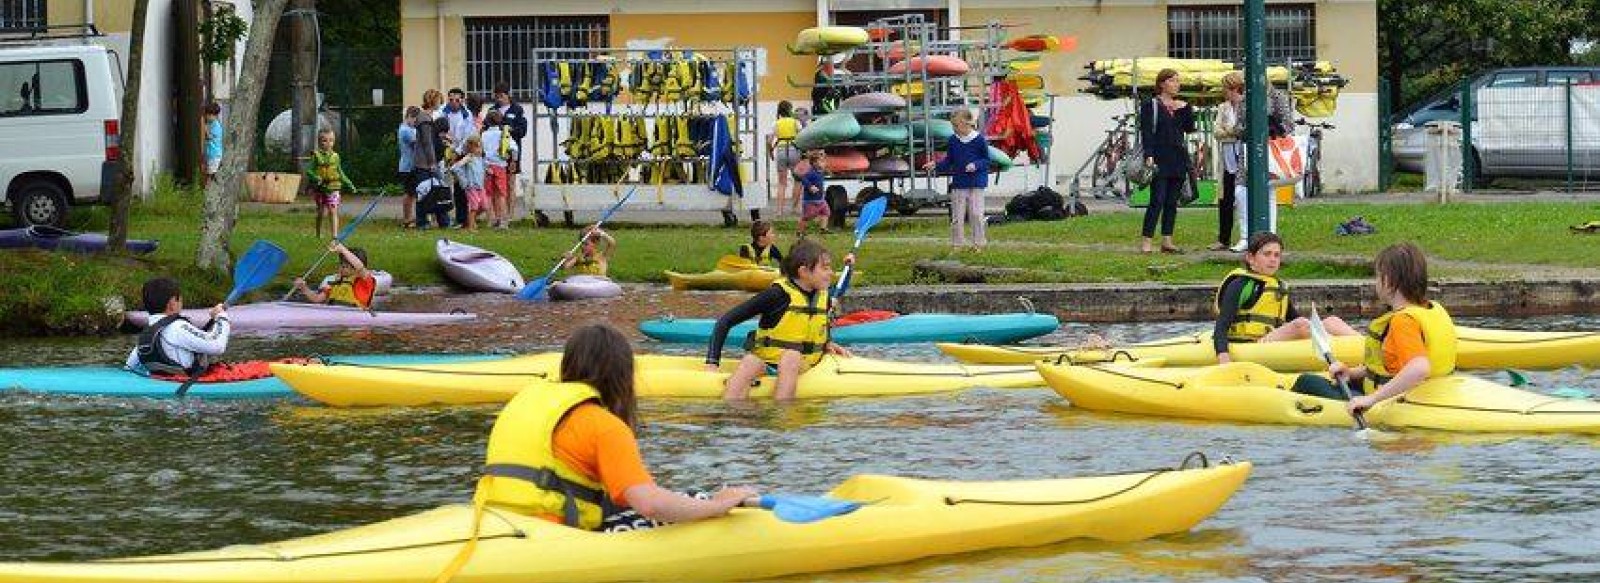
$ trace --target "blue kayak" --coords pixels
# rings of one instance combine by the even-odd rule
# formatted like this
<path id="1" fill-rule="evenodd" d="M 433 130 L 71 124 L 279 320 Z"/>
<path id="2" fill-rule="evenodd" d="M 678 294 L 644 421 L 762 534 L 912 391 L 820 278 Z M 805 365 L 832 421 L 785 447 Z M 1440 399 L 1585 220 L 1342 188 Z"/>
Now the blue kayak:
<path id="1" fill-rule="evenodd" d="M 84 396 L 147 398 L 174 398 L 177 388 L 183 383 L 141 376 L 120 367 L 79 367 L 0 368 L 0 391 L 23 391 L 37 393 Z M 252 380 L 221 382 L 200 382 L 193 384 L 185 397 L 216 400 L 288 398 L 296 393 L 274 376 Z M 375 355 L 327 357 L 327 360 L 372 365 L 432 364 L 452 362 L 475 361 L 501 357 L 478 354 L 474 355 Z"/>
<path id="2" fill-rule="evenodd" d="M 887 319 L 833 328 L 832 341 L 842 344 L 884 344 L 930 342 L 964 342 L 994 344 L 1013 343 L 1053 332 L 1059 327 L 1059 320 L 1053 315 L 1029 313 L 1011 313 L 986 315 L 942 314 L 918 314 L 902 315 Z M 715 324 L 713 319 L 683 319 L 663 318 L 644 321 L 639 324 L 640 331 L 650 338 L 671 343 L 708 343 Z M 751 320 L 734 327 L 729 335 L 730 343 L 736 345 L 755 329 L 756 321 Z"/>

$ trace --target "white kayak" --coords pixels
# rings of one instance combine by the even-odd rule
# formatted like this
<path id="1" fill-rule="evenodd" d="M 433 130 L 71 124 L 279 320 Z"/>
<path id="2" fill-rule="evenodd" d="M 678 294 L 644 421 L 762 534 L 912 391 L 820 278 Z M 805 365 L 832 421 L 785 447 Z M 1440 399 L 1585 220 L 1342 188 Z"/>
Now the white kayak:
<path id="1" fill-rule="evenodd" d="M 436 256 L 446 275 L 451 281 L 470 290 L 507 293 L 516 293 L 524 287 L 525 282 L 521 274 L 511 262 L 499 254 L 474 246 L 441 238 L 436 245 Z"/>

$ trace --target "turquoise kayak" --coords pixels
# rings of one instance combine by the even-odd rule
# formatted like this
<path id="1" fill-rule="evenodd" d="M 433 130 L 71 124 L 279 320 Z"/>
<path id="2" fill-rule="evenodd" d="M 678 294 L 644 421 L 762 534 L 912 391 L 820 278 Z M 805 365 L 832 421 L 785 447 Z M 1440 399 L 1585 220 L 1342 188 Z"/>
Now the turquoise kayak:
<path id="1" fill-rule="evenodd" d="M 961 342 L 1002 344 L 1013 343 L 1053 332 L 1059 327 L 1059 321 L 1054 315 L 1029 313 L 1011 313 L 984 315 L 942 314 L 913 314 L 833 328 L 832 340 L 840 344 L 884 344 L 930 342 Z M 708 343 L 715 324 L 714 319 L 683 319 L 661 318 L 641 322 L 638 327 L 644 335 L 659 341 L 675 343 Z M 751 320 L 734 327 L 729 334 L 730 344 L 736 345 L 755 329 L 756 321 Z"/>
<path id="2" fill-rule="evenodd" d="M 120 367 L 77 367 L 0 368 L 0 392 L 11 391 L 64 395 L 139 398 L 174 398 L 180 382 L 152 378 L 136 374 Z M 250 380 L 194 383 L 185 396 L 189 398 L 225 400 L 288 398 L 296 393 L 274 376 Z M 484 360 L 503 357 L 478 354 L 474 355 L 373 355 L 326 357 L 328 361 L 376 365 L 431 364 Z"/>

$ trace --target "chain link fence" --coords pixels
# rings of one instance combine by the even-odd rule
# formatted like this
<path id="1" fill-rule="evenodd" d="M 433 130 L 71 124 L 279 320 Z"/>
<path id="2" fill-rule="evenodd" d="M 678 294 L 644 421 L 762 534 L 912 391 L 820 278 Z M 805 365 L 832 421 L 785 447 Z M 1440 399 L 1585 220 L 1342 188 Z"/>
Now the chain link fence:
<path id="1" fill-rule="evenodd" d="M 336 132 L 336 146 L 350 178 L 360 189 L 368 191 L 396 183 L 398 156 L 397 130 L 404 107 L 400 77 L 394 73 L 395 53 L 390 50 L 364 50 L 324 47 L 321 54 L 319 76 L 315 84 L 320 97 L 319 128 L 331 127 Z M 293 91 L 291 80 L 291 52 L 281 51 L 273 53 L 262 99 L 253 167 L 257 171 L 296 172 L 297 168 L 290 152 L 291 114 Z"/>
<path id="2" fill-rule="evenodd" d="M 1527 75 L 1502 80 L 1502 75 L 1493 76 L 1486 84 L 1462 82 L 1456 99 L 1461 103 L 1459 122 L 1462 126 L 1463 189 L 1487 185 L 1492 179 L 1501 186 L 1573 191 L 1600 189 L 1600 84 L 1586 76 L 1577 78 L 1575 72 L 1533 71 Z"/>

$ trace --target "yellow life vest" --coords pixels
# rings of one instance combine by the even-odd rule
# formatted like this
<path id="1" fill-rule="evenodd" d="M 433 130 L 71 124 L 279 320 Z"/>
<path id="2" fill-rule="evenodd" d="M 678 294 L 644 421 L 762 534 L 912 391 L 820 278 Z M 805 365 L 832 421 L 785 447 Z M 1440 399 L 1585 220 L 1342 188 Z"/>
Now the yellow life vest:
<path id="1" fill-rule="evenodd" d="M 749 258 L 755 265 L 771 267 L 773 262 L 772 254 L 776 247 L 775 245 L 771 245 L 763 249 L 758 252 L 753 244 L 745 244 L 740 246 L 738 254 L 742 257 Z"/>
<path id="2" fill-rule="evenodd" d="M 375 282 L 369 282 L 367 298 L 363 300 L 357 292 L 356 285 L 360 278 L 346 280 L 341 277 L 335 277 L 327 289 L 327 297 L 329 302 L 340 305 L 351 306 L 365 309 L 369 305 L 372 291 L 375 287 Z"/>
<path id="3" fill-rule="evenodd" d="M 499 143 L 496 147 L 498 157 L 502 160 L 511 161 L 512 148 L 514 140 L 509 125 L 499 125 L 500 135 Z"/>
<path id="4" fill-rule="evenodd" d="M 340 158 L 337 152 L 324 152 L 316 149 L 312 154 L 313 171 L 318 181 L 318 186 L 324 190 L 330 192 L 342 190 L 342 184 L 340 168 Z"/>
<path id="5" fill-rule="evenodd" d="M 792 142 L 798 134 L 800 130 L 800 125 L 797 119 L 790 117 L 778 118 L 774 124 L 774 132 L 776 140 L 780 143 Z"/>
<path id="6" fill-rule="evenodd" d="M 605 276 L 605 270 L 600 260 L 592 257 L 584 256 L 580 255 L 574 259 L 572 266 L 572 270 L 575 274 L 599 276 Z"/>
<path id="7" fill-rule="evenodd" d="M 479 480 L 474 503 L 503 508 L 523 514 L 560 516 L 567 526 L 589 530 L 598 529 L 606 512 L 614 509 L 601 483 L 590 479 L 559 460 L 554 454 L 553 433 L 568 411 L 583 403 L 600 399 L 599 392 L 585 383 L 558 383 L 521 392 L 509 402 L 499 415 L 489 437 L 483 478 Z"/>
<path id="8" fill-rule="evenodd" d="M 815 365 L 821 358 L 830 336 L 829 313 L 831 299 L 829 289 L 819 290 L 809 297 L 786 277 L 774 283 L 789 296 L 789 305 L 781 319 L 771 328 L 757 328 L 753 333 L 748 347 L 751 352 L 769 364 L 777 364 L 783 350 L 795 350 L 803 355 L 808 366 Z"/>
<path id="9" fill-rule="evenodd" d="M 1289 305 L 1287 285 L 1277 278 L 1258 274 L 1243 268 L 1236 268 L 1227 275 L 1214 294 L 1214 309 L 1220 314 L 1222 292 L 1235 278 L 1251 279 L 1261 287 L 1261 292 L 1253 303 L 1248 303 L 1250 294 L 1241 291 L 1240 304 L 1237 308 L 1236 317 L 1226 333 L 1229 342 L 1254 342 L 1285 322 Z"/>
<path id="10" fill-rule="evenodd" d="M 1386 313 L 1373 321 L 1367 329 L 1364 356 L 1365 364 L 1371 374 L 1376 376 L 1374 384 L 1382 384 L 1399 371 L 1387 371 L 1384 362 L 1382 344 L 1387 335 L 1391 319 L 1398 314 L 1408 314 L 1419 323 L 1427 350 L 1427 355 L 1430 362 L 1429 379 L 1446 376 L 1455 372 L 1457 359 L 1457 337 L 1452 318 L 1438 302 L 1429 302 L 1429 307 L 1411 306 Z"/>

